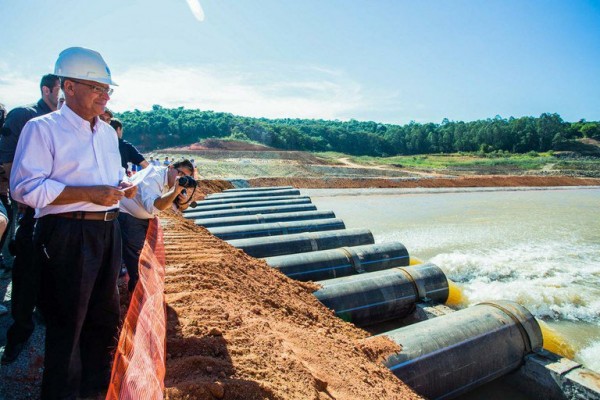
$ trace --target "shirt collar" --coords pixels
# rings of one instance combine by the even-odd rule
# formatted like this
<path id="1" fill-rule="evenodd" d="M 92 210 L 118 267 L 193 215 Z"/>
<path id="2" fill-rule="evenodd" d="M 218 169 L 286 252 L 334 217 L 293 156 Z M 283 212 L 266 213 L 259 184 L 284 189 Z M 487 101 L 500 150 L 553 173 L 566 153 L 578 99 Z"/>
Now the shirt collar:
<path id="1" fill-rule="evenodd" d="M 68 106 L 65 102 L 58 112 L 72 125 L 78 129 L 83 129 L 89 131 L 90 127 L 89 121 L 85 120 L 68 107 Z M 100 125 L 98 117 L 96 115 L 94 126 L 92 132 L 96 133 Z"/>

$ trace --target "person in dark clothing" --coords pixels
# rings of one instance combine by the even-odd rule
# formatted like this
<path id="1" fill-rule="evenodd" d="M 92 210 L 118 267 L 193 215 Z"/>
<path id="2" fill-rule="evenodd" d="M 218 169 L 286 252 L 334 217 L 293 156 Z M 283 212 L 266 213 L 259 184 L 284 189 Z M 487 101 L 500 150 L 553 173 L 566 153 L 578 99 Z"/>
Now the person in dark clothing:
<path id="1" fill-rule="evenodd" d="M 17 215 L 17 229 L 12 247 L 15 257 L 13 264 L 12 280 L 11 311 L 13 322 L 7 332 L 7 342 L 0 363 L 9 364 L 16 360 L 34 330 L 33 312 L 37 302 L 40 286 L 41 272 L 39 266 L 33 259 L 33 234 L 35 222 L 33 208 L 13 202 L 13 215 Z M 19 137 L 22 130 L 27 122 L 32 119 L 49 113 L 57 109 L 60 86 L 59 79 L 56 75 L 49 74 L 42 77 L 40 88 L 42 97 L 36 104 L 15 108 L 7 115 L 0 139 L 0 157 L 1 169 L 0 180 L 5 179 L 8 184 Z"/>
<path id="2" fill-rule="evenodd" d="M 12 219 L 12 211 L 9 196 L 8 183 L 8 179 L 0 179 L 0 201 L 5 210 L 5 211 L 9 224 Z M 4 274 L 9 274 L 10 269 L 5 262 L 3 251 L 7 237 L 12 233 L 9 225 L 1 236 L 0 241 L 0 274 L 3 277 L 8 276 Z M 0 133 L 4 124 L 7 113 L 7 111 L 4 104 L 0 103 Z M 5 171 L 1 168 L 0 168 L 0 174 Z"/>
<path id="3" fill-rule="evenodd" d="M 123 125 L 120 120 L 112 117 L 110 124 L 116 132 L 119 139 L 119 150 L 121 157 L 121 164 L 127 171 L 129 161 L 133 165 L 139 165 L 142 169 L 148 167 L 149 163 L 145 159 L 143 155 L 129 142 L 122 138 L 123 134 Z"/>

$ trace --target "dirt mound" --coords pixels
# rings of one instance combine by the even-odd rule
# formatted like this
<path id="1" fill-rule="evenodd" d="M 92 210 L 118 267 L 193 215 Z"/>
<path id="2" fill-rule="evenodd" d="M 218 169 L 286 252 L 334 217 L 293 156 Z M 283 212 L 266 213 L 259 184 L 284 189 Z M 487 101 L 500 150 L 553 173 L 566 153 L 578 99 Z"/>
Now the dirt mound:
<path id="1" fill-rule="evenodd" d="M 162 219 L 165 235 L 167 262 L 165 289 L 167 306 L 167 359 L 166 394 L 168 399 L 349 399 L 419 399 L 380 362 L 386 355 L 399 350 L 395 344 L 383 339 L 365 341 L 367 333 L 341 320 L 318 302 L 312 293 L 317 287 L 313 284 L 296 282 L 211 235 L 204 229 L 173 215 L 167 215 Z"/>
<path id="2" fill-rule="evenodd" d="M 289 185 L 299 188 L 431 188 L 454 187 L 540 187 L 563 186 L 595 186 L 600 185 L 600 178 L 581 178 L 562 176 L 460 176 L 462 177 L 448 178 L 370 179 L 360 179 L 328 178 L 324 179 L 312 178 L 257 178 L 248 180 L 250 186 L 258 187 L 273 186 L 284 186 Z"/>
<path id="3" fill-rule="evenodd" d="M 264 145 L 251 143 L 240 141 L 234 141 L 215 139 L 205 139 L 203 141 L 186 146 L 175 147 L 162 149 L 161 152 L 175 151 L 204 150 L 218 150 L 241 151 L 278 151 L 280 150 Z"/>

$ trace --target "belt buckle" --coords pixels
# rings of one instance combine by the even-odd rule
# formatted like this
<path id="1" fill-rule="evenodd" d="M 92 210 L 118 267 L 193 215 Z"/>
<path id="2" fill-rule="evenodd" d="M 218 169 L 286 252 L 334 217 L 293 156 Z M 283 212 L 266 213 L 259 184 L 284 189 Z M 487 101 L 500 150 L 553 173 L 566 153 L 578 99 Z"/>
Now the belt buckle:
<path id="1" fill-rule="evenodd" d="M 112 215 L 113 212 L 111 211 L 106 211 L 104 215 L 104 222 L 108 222 L 112 220 L 113 219 L 107 219 L 109 216 L 110 213 Z"/>

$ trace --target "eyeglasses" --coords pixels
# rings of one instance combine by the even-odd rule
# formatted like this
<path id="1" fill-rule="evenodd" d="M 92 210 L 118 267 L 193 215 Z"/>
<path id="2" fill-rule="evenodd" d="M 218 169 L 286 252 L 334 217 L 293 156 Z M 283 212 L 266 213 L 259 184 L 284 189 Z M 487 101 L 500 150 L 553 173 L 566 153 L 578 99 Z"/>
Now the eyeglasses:
<path id="1" fill-rule="evenodd" d="M 182 176 L 190 176 L 190 175 L 183 171 L 177 168 L 175 169 L 178 173 L 178 175 L 180 174 Z"/>
<path id="2" fill-rule="evenodd" d="M 109 96 L 111 96 L 115 89 L 111 88 L 106 88 L 99 86 L 82 82 L 81 81 L 70 78 L 68 79 L 71 80 L 76 83 L 84 85 L 90 87 L 95 94 L 106 94 Z"/>

